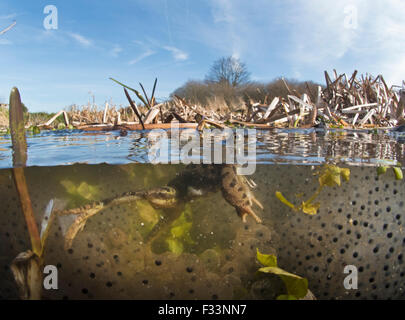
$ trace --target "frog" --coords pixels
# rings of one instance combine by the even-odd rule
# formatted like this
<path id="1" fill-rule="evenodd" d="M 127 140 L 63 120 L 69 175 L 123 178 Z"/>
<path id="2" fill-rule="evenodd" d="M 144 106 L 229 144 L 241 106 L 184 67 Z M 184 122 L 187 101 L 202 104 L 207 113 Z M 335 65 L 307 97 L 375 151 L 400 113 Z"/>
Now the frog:
<path id="1" fill-rule="evenodd" d="M 181 171 L 166 185 L 145 190 L 131 191 L 125 193 L 119 196 L 89 204 L 78 208 L 56 211 L 56 215 L 77 215 L 77 217 L 67 231 L 65 237 L 65 249 L 67 250 L 71 248 L 73 241 L 76 236 L 84 227 L 87 220 L 105 208 L 142 199 L 147 200 L 155 209 L 172 209 L 182 203 L 186 203 L 197 197 L 201 197 L 211 193 L 221 191 L 223 198 L 236 209 L 236 212 L 245 224 L 248 217 L 252 217 L 256 223 L 262 223 L 262 219 L 254 212 L 253 205 L 256 204 L 260 209 L 264 210 L 263 206 L 253 193 L 251 189 L 255 188 L 255 183 L 244 176 L 238 174 L 236 165 L 232 164 L 203 164 L 201 165 L 189 164 Z M 170 218 L 171 222 L 175 217 Z M 157 232 L 151 232 L 152 235 Z"/>

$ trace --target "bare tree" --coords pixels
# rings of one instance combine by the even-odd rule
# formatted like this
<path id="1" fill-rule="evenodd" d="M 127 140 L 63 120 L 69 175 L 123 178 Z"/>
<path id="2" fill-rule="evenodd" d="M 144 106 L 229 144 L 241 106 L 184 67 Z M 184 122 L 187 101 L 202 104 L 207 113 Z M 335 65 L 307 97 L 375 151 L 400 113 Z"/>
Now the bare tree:
<path id="1" fill-rule="evenodd" d="M 236 87 L 240 85 L 248 83 L 250 75 L 245 64 L 235 57 L 230 56 L 228 57 L 223 57 L 215 61 L 212 66 L 207 76 L 206 75 L 206 80 L 210 82 L 222 83 L 226 83 L 232 87 Z"/>

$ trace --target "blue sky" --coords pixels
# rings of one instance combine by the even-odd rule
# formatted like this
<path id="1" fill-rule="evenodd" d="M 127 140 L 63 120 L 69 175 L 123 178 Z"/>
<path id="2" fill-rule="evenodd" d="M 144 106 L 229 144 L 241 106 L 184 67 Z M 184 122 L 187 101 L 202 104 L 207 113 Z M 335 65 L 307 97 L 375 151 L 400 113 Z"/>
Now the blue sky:
<path id="1" fill-rule="evenodd" d="M 174 90 L 190 79 L 203 79 L 213 61 L 222 56 L 234 55 L 246 63 L 254 81 L 268 81 L 280 76 L 305 80 L 324 82 L 323 71 L 337 69 L 338 73 L 352 73 L 355 68 L 363 73 L 382 74 L 390 84 L 400 84 L 405 77 L 405 0 L 342 0 L 337 3 L 327 0 L 218 0 L 214 1 L 178 0 L 126 0 L 104 1 L 83 0 L 55 1 L 1 0 L 0 5 L 0 31 L 17 20 L 14 28 L 0 36 L 0 102 L 7 101 L 10 90 L 14 85 L 19 88 L 24 102 L 31 111 L 57 111 L 71 104 L 87 104 L 91 92 L 95 94 L 96 103 L 100 105 L 111 98 L 116 105 L 127 104 L 122 89 L 108 78 L 113 77 L 137 88 L 140 81 L 150 90 L 155 77 L 158 77 L 157 96 L 163 100 Z M 55 5 L 58 11 L 58 30 L 46 30 L 43 26 L 45 5 Z"/>

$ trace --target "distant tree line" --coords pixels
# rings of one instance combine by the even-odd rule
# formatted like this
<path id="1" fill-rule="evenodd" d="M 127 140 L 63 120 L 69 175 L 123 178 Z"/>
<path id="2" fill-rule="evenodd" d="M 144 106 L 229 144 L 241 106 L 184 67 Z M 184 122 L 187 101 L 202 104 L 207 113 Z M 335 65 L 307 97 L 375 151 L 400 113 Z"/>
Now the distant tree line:
<path id="1" fill-rule="evenodd" d="M 223 99 L 230 108 L 241 101 L 252 101 L 267 104 L 271 103 L 274 97 L 287 97 L 289 90 L 300 95 L 304 93 L 308 93 L 311 99 L 315 101 L 319 84 L 309 81 L 300 81 L 292 79 L 285 79 L 285 84 L 282 78 L 277 78 L 269 82 L 265 83 L 254 81 L 250 81 L 250 75 L 244 63 L 233 57 L 222 58 L 214 62 L 209 72 L 204 80 L 189 80 L 182 86 L 173 92 L 172 96 L 176 95 L 191 103 L 206 106 L 211 104 L 216 99 Z"/>

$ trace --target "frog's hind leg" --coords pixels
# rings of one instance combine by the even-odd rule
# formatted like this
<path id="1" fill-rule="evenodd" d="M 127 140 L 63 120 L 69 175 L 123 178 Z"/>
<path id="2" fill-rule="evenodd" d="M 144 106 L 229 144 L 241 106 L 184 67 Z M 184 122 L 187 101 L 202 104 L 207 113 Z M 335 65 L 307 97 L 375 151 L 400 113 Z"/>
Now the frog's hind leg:
<path id="1" fill-rule="evenodd" d="M 249 215 L 253 217 L 257 223 L 262 223 L 262 221 L 260 217 L 249 207 L 246 207 L 242 208 L 238 208 L 237 211 L 238 215 L 242 218 L 243 223 L 246 223 L 247 221 L 247 216 Z"/>
<path id="2" fill-rule="evenodd" d="M 257 205 L 263 210 L 264 210 L 264 208 L 262 204 L 260 202 L 255 196 L 251 195 L 251 201 L 255 203 Z"/>

